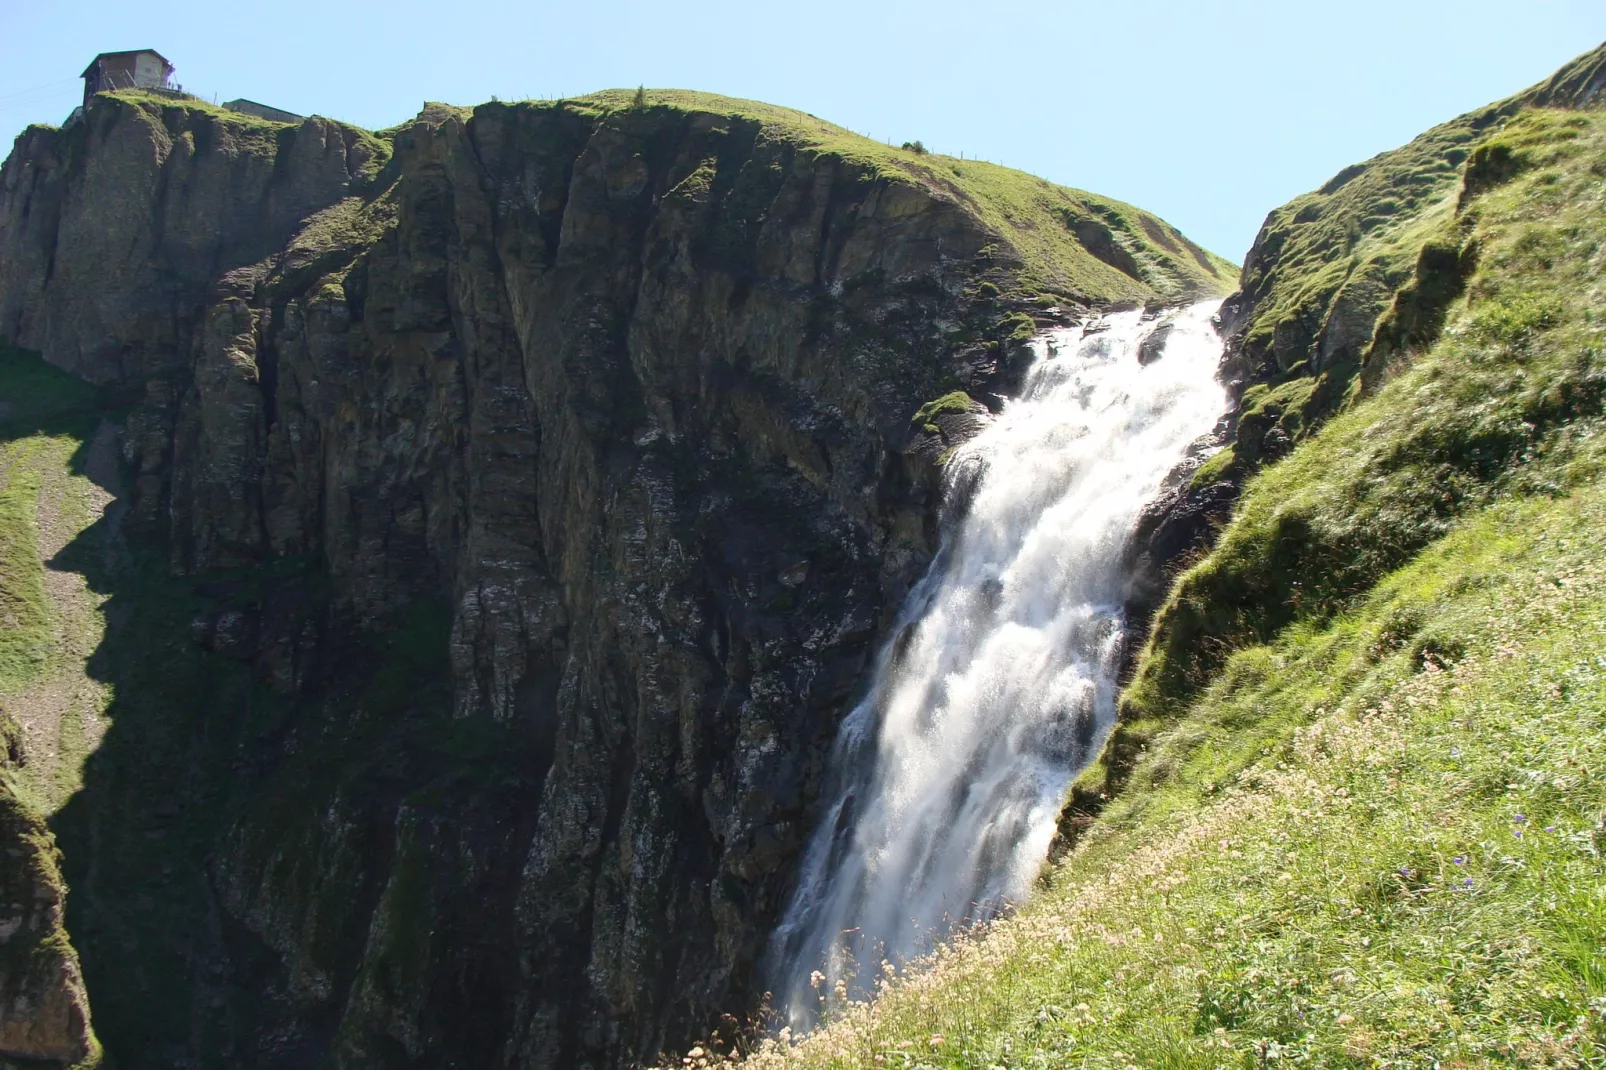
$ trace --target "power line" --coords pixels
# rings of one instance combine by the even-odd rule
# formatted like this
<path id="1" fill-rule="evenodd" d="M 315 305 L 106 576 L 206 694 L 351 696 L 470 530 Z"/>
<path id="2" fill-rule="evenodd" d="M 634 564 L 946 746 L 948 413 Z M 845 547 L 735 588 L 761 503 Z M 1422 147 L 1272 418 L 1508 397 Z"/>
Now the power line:
<path id="1" fill-rule="evenodd" d="M 4 94 L 0 94 L 0 102 L 4 102 L 16 97 L 23 96 L 47 90 L 60 92 L 67 84 L 78 82 L 79 78 L 71 78 L 53 82 L 27 89 L 19 90 Z"/>
<path id="2" fill-rule="evenodd" d="M 54 93 L 12 102 L 8 104 L 0 105 L 0 114 L 7 114 L 21 110 L 32 108 L 39 108 L 49 105 L 54 101 L 79 96 L 78 92 L 74 90 L 62 90 Z"/>

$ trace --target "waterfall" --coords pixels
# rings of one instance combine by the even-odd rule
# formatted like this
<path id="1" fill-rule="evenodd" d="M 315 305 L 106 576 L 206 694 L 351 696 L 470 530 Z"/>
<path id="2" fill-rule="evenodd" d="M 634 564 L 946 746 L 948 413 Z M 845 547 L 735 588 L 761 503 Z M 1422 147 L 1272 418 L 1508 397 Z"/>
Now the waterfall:
<path id="1" fill-rule="evenodd" d="M 1068 783 L 1095 754 L 1112 720 L 1123 632 L 1124 548 L 1137 517 L 1193 441 L 1209 431 L 1227 402 L 1215 375 L 1222 347 L 1210 320 L 1219 303 L 1210 301 L 1157 321 L 1135 311 L 1041 337 L 1022 391 L 983 432 L 956 451 L 947 466 L 945 534 L 936 559 L 905 602 L 865 696 L 840 726 L 818 824 L 802 860 L 798 884 L 769 949 L 775 1005 L 794 1029 L 807 1028 L 830 999 L 864 994 L 884 960 L 896 963 L 924 953 L 955 926 L 982 920 L 1023 897 L 1046 853 Z"/>

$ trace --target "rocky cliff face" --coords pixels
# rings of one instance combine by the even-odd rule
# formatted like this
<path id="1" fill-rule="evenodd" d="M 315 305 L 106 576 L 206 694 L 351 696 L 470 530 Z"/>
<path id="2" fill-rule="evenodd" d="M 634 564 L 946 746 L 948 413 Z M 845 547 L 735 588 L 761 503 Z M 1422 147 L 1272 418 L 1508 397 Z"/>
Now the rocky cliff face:
<path id="1" fill-rule="evenodd" d="M 755 1007 L 754 968 L 804 838 L 826 748 L 893 608 L 932 554 L 941 434 L 908 423 L 921 402 L 960 387 L 996 390 L 1035 320 L 1095 301 L 1173 296 L 1219 286 L 1220 264 L 1147 217 L 1152 246 L 1109 208 L 1089 253 L 1083 209 L 1043 208 L 1059 229 L 1025 240 L 960 182 L 866 144 L 848 150 L 735 108 L 609 101 L 429 110 L 384 140 L 320 119 L 281 127 L 183 102 L 101 96 L 75 128 L 27 132 L 0 173 L 0 335 L 103 387 L 100 418 L 125 458 L 117 507 L 64 553 L 108 599 L 106 636 L 87 670 L 116 687 L 108 731 L 71 802 L 53 819 L 74 891 L 70 919 L 102 1036 L 121 1066 L 619 1066 Z"/>
<path id="2" fill-rule="evenodd" d="M 84 1064 L 100 1053 L 90 1028 L 88 1003 L 77 959 L 64 929 L 64 891 L 57 852 L 45 824 L 18 797 L 9 776 L 26 761 L 19 725 L 0 707 L 0 1067 L 27 1066 L 63 1067 Z"/>

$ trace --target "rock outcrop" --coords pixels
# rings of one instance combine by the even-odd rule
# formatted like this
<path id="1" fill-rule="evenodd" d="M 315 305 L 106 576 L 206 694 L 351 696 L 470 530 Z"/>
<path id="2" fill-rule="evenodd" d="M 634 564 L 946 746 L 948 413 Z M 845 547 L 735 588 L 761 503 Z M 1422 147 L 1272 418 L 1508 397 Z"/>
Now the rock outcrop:
<path id="1" fill-rule="evenodd" d="M 106 388 L 130 476 L 114 531 L 128 560 L 82 554 L 111 624 L 90 670 L 117 685 L 109 733 L 56 824 L 74 893 L 70 919 L 103 1039 L 122 1066 L 623 1066 L 757 1006 L 753 967 L 790 882 L 828 745 L 892 611 L 932 554 L 941 468 L 909 419 L 924 399 L 999 382 L 1035 320 L 1021 310 L 1210 290 L 1220 266 L 1150 218 L 1133 235 L 1106 227 L 1092 256 L 1063 221 L 1052 257 L 1030 251 L 954 178 L 867 142 L 832 145 L 724 102 L 633 107 L 611 100 L 430 109 L 383 140 L 320 118 L 286 127 L 180 102 L 100 96 L 73 129 L 28 131 L 0 174 L 0 335 Z"/>
<path id="2" fill-rule="evenodd" d="M 64 928 L 64 888 L 53 838 L 41 819 L 18 797 L 8 777 L 25 760 L 19 727 L 0 707 L 0 1067 L 85 1066 L 95 1061 L 100 1051 L 90 1027 L 88 1002 L 77 959 Z"/>

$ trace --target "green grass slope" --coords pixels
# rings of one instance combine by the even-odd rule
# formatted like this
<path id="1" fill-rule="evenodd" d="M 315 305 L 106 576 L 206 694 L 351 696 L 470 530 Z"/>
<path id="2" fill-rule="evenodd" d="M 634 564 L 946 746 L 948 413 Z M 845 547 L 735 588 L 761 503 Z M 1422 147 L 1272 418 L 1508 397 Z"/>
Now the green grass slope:
<path id="1" fill-rule="evenodd" d="M 1270 212 L 1244 265 L 1240 290 L 1223 310 L 1232 327 L 1233 375 L 1244 380 L 1239 440 L 1199 474 L 1200 481 L 1242 477 L 1279 455 L 1266 436 L 1296 443 L 1342 406 L 1373 342 L 1375 322 L 1402 288 L 1411 288 L 1421 307 L 1388 342 L 1395 345 L 1423 341 L 1436 327 L 1442 288 L 1456 293 L 1477 254 L 1476 244 L 1466 244 L 1461 201 L 1468 161 L 1490 132 L 1525 108 L 1585 109 L 1606 102 L 1606 45 L 1572 61 L 1544 83 L 1436 127 L 1405 145 L 1343 170 L 1318 189 Z M 1498 178 L 1501 161 L 1486 155 L 1471 168 L 1476 180 Z"/>
<path id="2" fill-rule="evenodd" d="M 796 1046 L 771 1041 L 749 1059 L 761 1067 L 973 1067 L 1606 1065 L 1606 423 L 1606 114 L 1520 105 L 1483 123 L 1454 172 L 1425 193 L 1409 221 L 1420 237 L 1328 418 L 1252 479 L 1218 546 L 1179 578 L 1123 702 L 1122 722 L 1103 758 L 1079 783 L 1080 799 L 1100 799 L 1071 850 L 1020 914 L 962 941 Z M 1454 264 L 1455 286 L 1436 286 L 1436 262 Z"/>
<path id="3" fill-rule="evenodd" d="M 1339 618 L 1240 654 L 1187 722 L 1138 767 L 1143 788 L 1121 797 L 1023 913 L 945 951 L 931 967 L 889 987 L 795 1048 L 773 1045 L 750 1060 L 759 1067 L 957 1067 L 1361 1065 L 1597 1065 L 1606 1055 L 1606 869 L 1601 787 L 1606 735 L 1606 489 L 1594 483 L 1570 496 L 1501 505 L 1468 523 Z"/>
<path id="4" fill-rule="evenodd" d="M 0 346 L 0 709 L 9 708 L 21 727 L 29 761 L 13 776 L 14 784 L 47 814 L 54 811 L 80 785 L 82 764 L 104 727 L 102 716 L 110 696 L 106 688 L 89 677 L 84 664 L 103 634 L 99 596 L 72 570 L 50 560 L 99 518 L 111 495 L 88 476 L 85 460 L 100 416 L 96 389 L 26 353 Z"/>
<path id="5" fill-rule="evenodd" d="M 648 89 L 604 91 L 564 102 L 527 102 L 521 106 L 579 108 L 603 113 L 634 108 L 736 117 L 763 123 L 764 136 L 794 141 L 810 152 L 838 157 L 886 180 L 920 185 L 940 198 L 961 204 L 998 237 L 997 260 L 1010 268 L 1022 290 L 1075 299 L 1109 301 L 1223 295 L 1237 282 L 1237 267 L 1193 243 L 1168 223 L 1125 203 L 1067 187 L 1003 166 L 886 145 L 794 109 L 693 91 Z"/>
<path id="6" fill-rule="evenodd" d="M 1600 113 L 1528 109 L 1507 121 L 1472 151 L 1458 210 L 1442 224 L 1438 248 L 1458 248 L 1478 264 L 1447 311 L 1448 324 L 1430 349 L 1374 347 L 1347 409 L 1321 429 L 1317 448 L 1297 451 L 1250 483 L 1239 510 L 1212 555 L 1181 577 L 1158 617 L 1150 648 L 1124 701 L 1128 715 L 1166 715 L 1211 677 L 1234 647 L 1268 639 L 1293 621 L 1329 615 L 1454 525 L 1460 517 L 1505 494 L 1542 492 L 1573 484 L 1601 406 L 1603 321 L 1600 303 L 1606 152 Z M 1503 158 L 1504 183 L 1477 194 L 1481 160 Z M 1409 286 L 1378 325 L 1381 338 L 1398 322 Z M 1359 388 L 1370 379 L 1389 382 L 1373 399 Z"/>

